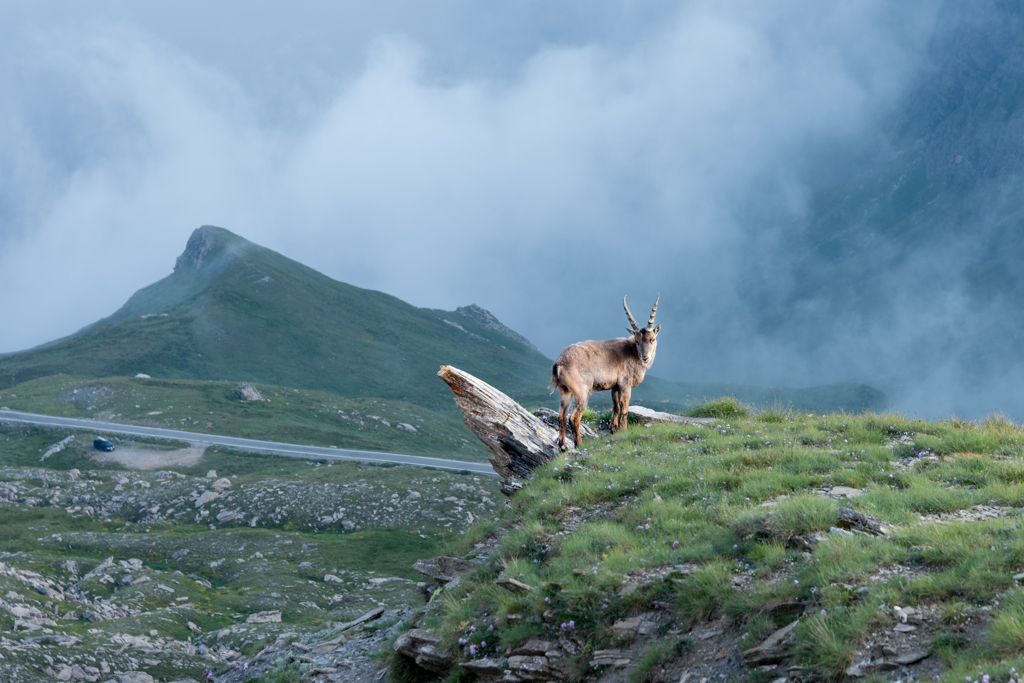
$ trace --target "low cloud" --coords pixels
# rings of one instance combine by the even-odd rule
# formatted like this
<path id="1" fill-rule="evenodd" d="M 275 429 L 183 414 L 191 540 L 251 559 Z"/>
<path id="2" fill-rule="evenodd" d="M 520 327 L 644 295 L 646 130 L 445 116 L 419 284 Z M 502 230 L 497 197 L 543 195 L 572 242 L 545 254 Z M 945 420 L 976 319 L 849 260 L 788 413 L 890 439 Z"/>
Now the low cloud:
<path id="1" fill-rule="evenodd" d="M 267 112 L 289 106 L 251 88 L 252 74 L 211 65 L 171 39 L 132 21 L 98 19 L 75 28 L 38 28 L 20 38 L 18 63 L 2 75 L 15 94 L 3 109 L 10 124 L 0 136 L 0 174 L 8 188 L 0 192 L 0 281 L 7 324 L 0 331 L 0 351 L 14 351 L 60 337 L 114 311 L 133 291 L 168 274 L 190 231 L 202 224 L 220 225 L 350 284 L 386 291 L 419 306 L 448 309 L 474 302 L 485 306 L 552 356 L 573 340 L 620 336 L 626 323 L 618 302 L 628 293 L 634 313 L 642 317 L 660 291 L 663 332 L 657 372 L 678 379 L 813 382 L 825 373 L 817 363 L 793 360 L 765 368 L 784 346 L 757 335 L 757 312 L 750 310 L 749 255 L 780 263 L 775 278 L 786 279 L 788 263 L 777 250 L 779 231 L 805 217 L 812 192 L 852 163 L 916 71 L 934 12 L 929 3 L 897 7 L 877 1 L 830 7 L 815 2 L 761 3 L 688 2 L 660 22 L 629 26 L 628 34 L 555 36 L 527 50 L 502 51 L 500 64 L 489 70 L 487 46 L 471 41 L 478 68 L 439 72 L 432 56 L 442 49 L 413 33 L 373 32 L 361 66 L 319 80 L 316 95 L 292 104 L 300 114 L 279 117 Z M 330 71 L 330 63 L 288 64 L 289 72 Z M 870 381 L 869 365 L 854 362 L 846 379 Z"/>

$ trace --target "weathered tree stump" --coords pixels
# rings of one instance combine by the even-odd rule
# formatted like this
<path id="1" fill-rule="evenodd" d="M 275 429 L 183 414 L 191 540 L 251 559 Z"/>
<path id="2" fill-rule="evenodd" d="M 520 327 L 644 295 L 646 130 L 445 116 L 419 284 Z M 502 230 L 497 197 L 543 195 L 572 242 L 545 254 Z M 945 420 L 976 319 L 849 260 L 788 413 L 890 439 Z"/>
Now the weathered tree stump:
<path id="1" fill-rule="evenodd" d="M 528 478 L 534 468 L 551 460 L 559 453 L 557 431 L 532 414 L 512 399 L 480 379 L 451 366 L 441 366 L 438 376 L 449 385 L 455 395 L 455 402 L 463 413 L 465 423 L 484 444 L 493 457 L 489 459 L 494 469 L 504 480 L 501 491 L 510 496 L 522 487 L 521 479 Z M 567 446 L 573 442 L 567 433 Z"/>

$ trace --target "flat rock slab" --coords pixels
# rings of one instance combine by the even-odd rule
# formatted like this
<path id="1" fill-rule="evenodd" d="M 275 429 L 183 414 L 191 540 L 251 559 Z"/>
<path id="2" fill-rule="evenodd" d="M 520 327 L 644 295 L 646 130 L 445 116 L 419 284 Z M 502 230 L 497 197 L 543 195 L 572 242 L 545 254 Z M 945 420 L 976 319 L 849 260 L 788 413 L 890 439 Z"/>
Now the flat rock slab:
<path id="1" fill-rule="evenodd" d="M 461 667 L 480 676 L 491 676 L 500 677 L 503 673 L 507 665 L 507 660 L 504 658 L 495 658 L 485 657 L 485 658 L 460 662 Z"/>
<path id="2" fill-rule="evenodd" d="M 928 657 L 930 652 L 926 650 L 922 650 L 918 651 L 914 651 L 901 655 L 897 656 L 892 659 L 893 662 L 900 665 L 909 665 L 914 664 Z"/>
<path id="3" fill-rule="evenodd" d="M 346 630 L 369 621 L 374 620 L 382 616 L 386 609 L 382 606 L 377 608 L 376 608 L 356 619 L 345 623 L 338 627 L 338 630 Z"/>
<path id="4" fill-rule="evenodd" d="M 630 405 L 628 412 L 635 417 L 643 421 L 654 422 L 667 422 L 685 424 L 704 425 L 722 421 L 715 418 L 696 418 L 688 417 L 657 411 L 641 406 Z"/>
<path id="5" fill-rule="evenodd" d="M 282 615 L 280 611 L 265 611 L 251 614 L 246 618 L 246 623 L 280 623 L 281 621 Z"/>
<path id="6" fill-rule="evenodd" d="M 759 665 L 779 663 L 785 656 L 785 646 L 788 638 L 794 631 L 799 622 L 795 621 L 784 627 L 774 632 L 759 645 L 742 653 L 742 659 L 745 665 Z"/>
<path id="7" fill-rule="evenodd" d="M 829 491 L 829 495 L 834 498 L 850 498 L 860 496 L 864 493 L 862 490 L 845 486 L 835 486 Z"/>

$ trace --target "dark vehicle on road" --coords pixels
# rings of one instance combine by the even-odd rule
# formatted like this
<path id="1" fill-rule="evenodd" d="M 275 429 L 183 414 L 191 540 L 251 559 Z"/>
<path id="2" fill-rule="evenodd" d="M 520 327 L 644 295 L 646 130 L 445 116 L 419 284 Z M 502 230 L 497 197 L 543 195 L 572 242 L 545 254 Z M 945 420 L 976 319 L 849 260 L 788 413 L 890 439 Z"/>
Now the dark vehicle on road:
<path id="1" fill-rule="evenodd" d="M 109 440 L 101 437 L 97 437 L 94 441 L 94 448 L 97 450 L 109 452 L 115 450 L 114 444 Z"/>

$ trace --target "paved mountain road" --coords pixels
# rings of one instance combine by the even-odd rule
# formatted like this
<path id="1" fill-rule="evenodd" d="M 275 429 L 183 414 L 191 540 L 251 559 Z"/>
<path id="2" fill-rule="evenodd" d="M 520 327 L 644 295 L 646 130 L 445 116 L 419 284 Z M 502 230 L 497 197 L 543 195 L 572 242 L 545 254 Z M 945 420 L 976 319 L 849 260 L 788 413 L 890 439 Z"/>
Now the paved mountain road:
<path id="1" fill-rule="evenodd" d="M 491 476 L 498 476 L 489 464 L 432 457 L 300 445 L 149 427 L 115 423 L 82 418 L 56 417 L 3 409 L 0 413 L 0 422 L 9 422 L 47 426 L 86 429 L 99 432 L 170 439 L 192 443 L 225 446 L 242 451 L 312 459 L 347 460 L 374 463 L 386 463 L 462 471 Z"/>

